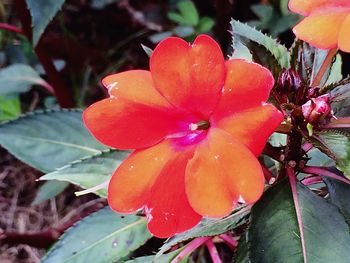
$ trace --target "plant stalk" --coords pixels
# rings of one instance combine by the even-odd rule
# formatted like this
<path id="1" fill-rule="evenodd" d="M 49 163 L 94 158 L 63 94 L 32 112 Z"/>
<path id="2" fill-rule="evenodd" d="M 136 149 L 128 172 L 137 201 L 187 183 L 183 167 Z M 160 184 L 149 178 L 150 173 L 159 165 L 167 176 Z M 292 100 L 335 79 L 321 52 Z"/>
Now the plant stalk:
<path id="1" fill-rule="evenodd" d="M 337 48 L 333 48 L 335 49 L 330 49 L 328 53 L 319 70 L 314 78 L 310 86 L 313 87 L 318 87 L 324 75 L 327 71 L 328 70 L 328 66 L 332 63 L 333 59 L 333 58 L 336 54 L 338 50 Z"/>

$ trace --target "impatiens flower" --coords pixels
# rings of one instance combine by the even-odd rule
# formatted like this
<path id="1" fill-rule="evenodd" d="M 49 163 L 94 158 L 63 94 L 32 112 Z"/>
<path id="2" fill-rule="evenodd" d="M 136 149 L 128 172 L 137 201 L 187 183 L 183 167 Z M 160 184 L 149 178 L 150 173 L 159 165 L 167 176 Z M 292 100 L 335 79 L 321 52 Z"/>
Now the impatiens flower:
<path id="1" fill-rule="evenodd" d="M 290 10 L 301 15 L 306 16 L 299 24 L 295 26 L 293 30 L 296 36 L 312 45 L 322 49 L 338 48 L 346 52 L 350 52 L 350 0 L 289 0 L 289 6 Z"/>
<path id="2" fill-rule="evenodd" d="M 256 157 L 260 154 L 269 136 L 282 120 L 282 114 L 273 106 L 265 102 L 274 83 L 274 79 L 268 70 L 257 64 L 237 59 L 225 61 L 219 46 L 210 36 L 202 35 L 197 37 L 192 45 L 179 38 L 170 37 L 164 40 L 155 48 L 150 60 L 150 71 L 134 70 L 108 76 L 101 81 L 109 91 L 110 97 L 94 104 L 84 111 L 84 122 L 93 135 L 104 144 L 120 149 L 131 149 L 135 150 L 120 166 L 112 176 L 108 189 L 108 203 L 116 212 L 131 213 L 143 208 L 149 220 L 148 229 L 157 237 L 168 237 L 186 230 L 196 225 L 204 217 L 222 217 L 228 215 L 239 202 L 253 203 L 262 195 L 264 184 L 264 176 L 260 165 Z"/>

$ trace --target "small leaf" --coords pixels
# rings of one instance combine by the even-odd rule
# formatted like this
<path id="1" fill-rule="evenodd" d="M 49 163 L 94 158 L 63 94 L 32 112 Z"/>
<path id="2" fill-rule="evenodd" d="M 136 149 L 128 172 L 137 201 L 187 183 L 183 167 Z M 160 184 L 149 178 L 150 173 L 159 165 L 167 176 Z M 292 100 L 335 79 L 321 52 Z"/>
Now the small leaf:
<path id="1" fill-rule="evenodd" d="M 65 182 L 69 182 L 77 185 L 85 189 L 88 189 L 101 184 L 108 181 L 115 170 L 127 156 L 130 153 L 125 151 L 124 152 L 115 150 L 106 150 L 95 155 L 89 156 L 77 161 L 75 161 L 51 173 L 45 175 L 40 178 L 40 180 L 57 180 Z M 107 190 L 103 189 L 96 192 L 99 196 L 106 197 L 107 195 L 106 191 Z"/>
<path id="2" fill-rule="evenodd" d="M 319 148 L 323 152 L 330 157 L 334 159 L 337 163 L 337 168 L 343 172 L 349 179 L 350 175 L 350 139 L 349 135 L 343 132 L 336 130 L 329 130 L 325 131 L 319 132 L 313 136 L 316 140 L 315 147 Z"/>
<path id="3" fill-rule="evenodd" d="M 15 95 L 11 96 L 0 96 L 0 122 L 2 121 L 11 120 L 17 118 L 21 113 L 21 109 L 20 100 L 18 95 Z"/>
<path id="4" fill-rule="evenodd" d="M 202 17 L 199 22 L 196 28 L 197 33 L 199 34 L 203 33 L 207 33 L 212 30 L 213 26 L 215 25 L 215 21 L 212 18 L 208 17 Z"/>
<path id="5" fill-rule="evenodd" d="M 180 1 L 177 5 L 177 7 L 180 12 L 180 13 L 184 20 L 182 21 L 186 24 L 183 25 L 190 25 L 195 26 L 197 25 L 199 20 L 199 16 L 196 8 L 193 2 L 192 1 L 184 0 L 182 1 Z"/>
<path id="6" fill-rule="evenodd" d="M 14 64 L 0 70 L 0 95 L 7 95 L 11 94 L 11 95 L 28 91 L 33 85 L 38 85 L 46 87 L 50 85 L 38 75 L 39 74 L 31 67 L 27 65 L 23 64 Z"/>
<path id="7" fill-rule="evenodd" d="M 226 232 L 239 226 L 246 222 L 247 217 L 250 212 L 250 207 L 240 207 L 230 215 L 224 218 L 218 219 L 203 219 L 200 224 L 193 228 L 183 233 L 177 235 L 169 239 L 160 249 L 157 255 L 161 255 L 168 250 L 173 246 L 181 242 L 197 237 L 209 236 L 213 236 L 221 234 Z"/>
<path id="8" fill-rule="evenodd" d="M 31 205 L 37 205 L 52 198 L 53 198 L 62 192 L 68 187 L 69 183 L 53 180 L 51 181 L 45 182 L 38 190 L 36 196 Z"/>
<path id="9" fill-rule="evenodd" d="M 148 231 L 146 225 L 146 220 L 141 217 L 133 215 L 128 215 L 122 216 L 112 211 L 106 207 L 80 221 L 74 226 L 69 229 L 63 234 L 58 242 L 52 247 L 41 261 L 43 263 L 79 263 L 96 262 L 101 263 L 120 262 L 132 252 L 144 244 L 151 236 Z"/>
<path id="10" fill-rule="evenodd" d="M 233 37 L 234 39 L 237 35 L 255 43 L 265 48 L 265 56 L 271 54 L 278 63 L 281 68 L 290 68 L 289 57 L 289 52 L 284 46 L 280 44 L 274 39 L 253 28 L 248 25 L 235 20 L 231 20 L 232 31 L 233 33 Z"/>
<path id="11" fill-rule="evenodd" d="M 343 263 L 347 263 L 350 256 L 349 246 L 350 242 L 349 226 L 345 222 L 344 216 L 340 213 L 338 208 L 328 202 L 323 198 L 318 196 L 301 184 L 297 185 L 298 196 L 306 249 L 306 258 L 304 258 L 302 249 L 300 232 L 291 191 L 287 180 L 284 181 L 266 191 L 262 198 L 253 207 L 251 213 L 251 222 L 248 232 L 248 243 L 249 259 L 251 263 L 291 262 L 326 263 L 332 262 Z"/>
<path id="12" fill-rule="evenodd" d="M 75 160 L 98 153 L 107 148 L 95 140 L 86 129 L 82 121 L 82 114 L 80 110 L 61 110 L 54 110 L 38 111 L 26 114 L 17 119 L 0 124 L 0 144 L 17 158 L 43 172 L 50 172 Z"/>
<path id="13" fill-rule="evenodd" d="M 44 32 L 49 23 L 54 17 L 61 8 L 65 1 L 66 0 L 26 0 L 32 18 L 33 34 L 33 42 L 34 46 L 36 46 L 41 36 Z"/>
<path id="14" fill-rule="evenodd" d="M 145 45 L 143 44 L 141 44 L 142 49 L 143 49 L 148 56 L 148 57 L 152 57 L 151 56 L 153 52 L 153 50 Z"/>

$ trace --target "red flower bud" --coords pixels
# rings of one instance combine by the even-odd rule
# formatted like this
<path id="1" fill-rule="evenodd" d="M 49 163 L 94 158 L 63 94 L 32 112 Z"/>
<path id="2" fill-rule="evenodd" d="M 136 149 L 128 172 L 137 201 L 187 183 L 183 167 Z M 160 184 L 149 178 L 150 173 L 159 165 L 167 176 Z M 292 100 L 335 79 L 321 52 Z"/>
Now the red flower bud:
<path id="1" fill-rule="evenodd" d="M 315 124 L 323 120 L 331 115 L 332 109 L 331 111 L 330 100 L 330 96 L 329 94 L 325 94 L 316 98 L 313 98 L 305 103 L 302 107 L 303 116 L 307 122 L 314 125 Z"/>

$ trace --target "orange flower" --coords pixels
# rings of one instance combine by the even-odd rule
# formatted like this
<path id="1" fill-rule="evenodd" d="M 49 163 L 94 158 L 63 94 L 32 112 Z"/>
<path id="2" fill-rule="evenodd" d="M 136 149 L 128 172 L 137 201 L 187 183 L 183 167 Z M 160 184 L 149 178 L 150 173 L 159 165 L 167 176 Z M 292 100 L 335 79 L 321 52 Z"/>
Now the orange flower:
<path id="1" fill-rule="evenodd" d="M 322 49 L 338 48 L 346 52 L 350 52 L 350 0 L 289 0 L 289 6 L 290 10 L 301 15 L 306 16 L 299 24 L 295 26 L 293 30 L 296 36 L 312 45 Z"/>
<path id="2" fill-rule="evenodd" d="M 113 174 L 108 189 L 108 203 L 116 212 L 127 213 L 143 208 L 148 216 L 150 232 L 159 237 L 168 237 L 193 227 L 204 217 L 222 217 L 229 214 L 238 201 L 253 203 L 261 196 L 264 186 L 264 176 L 260 165 L 256 157 L 261 153 L 267 139 L 282 120 L 282 114 L 273 106 L 265 103 L 274 84 L 274 80 L 270 72 L 260 65 L 242 60 L 230 60 L 225 62 L 219 46 L 213 39 L 205 35 L 200 35 L 191 46 L 182 39 L 173 37 L 163 40 L 155 49 L 150 60 L 150 71 L 134 70 L 108 76 L 102 80 L 109 92 L 110 97 L 94 104 L 84 111 L 84 121 L 91 133 L 104 144 L 120 149 L 136 149 Z"/>

